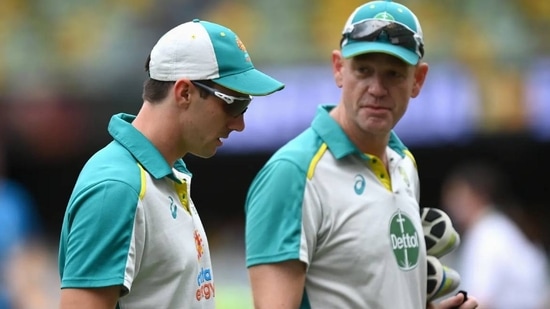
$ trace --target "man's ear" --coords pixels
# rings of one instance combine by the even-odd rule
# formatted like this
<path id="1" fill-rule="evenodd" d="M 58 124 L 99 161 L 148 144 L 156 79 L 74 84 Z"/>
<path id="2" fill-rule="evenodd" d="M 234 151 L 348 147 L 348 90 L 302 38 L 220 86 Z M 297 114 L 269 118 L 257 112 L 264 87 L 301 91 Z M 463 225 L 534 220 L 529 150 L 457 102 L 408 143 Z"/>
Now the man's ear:
<path id="1" fill-rule="evenodd" d="M 425 81 L 429 68 L 428 64 L 423 62 L 417 65 L 415 69 L 414 83 L 411 96 L 412 98 L 416 98 L 419 94 Z"/>
<path id="2" fill-rule="evenodd" d="M 336 84 L 338 88 L 342 88 L 343 84 L 343 78 L 342 71 L 344 63 L 344 59 L 342 56 L 341 52 L 338 50 L 334 50 L 332 53 L 332 62 L 333 76 Z"/>
<path id="3" fill-rule="evenodd" d="M 175 101 L 178 105 L 183 104 L 188 104 L 190 100 L 191 96 L 190 93 L 191 89 L 190 84 L 192 83 L 188 80 L 184 79 L 181 79 L 176 81 L 173 89 L 173 94 L 175 98 Z"/>

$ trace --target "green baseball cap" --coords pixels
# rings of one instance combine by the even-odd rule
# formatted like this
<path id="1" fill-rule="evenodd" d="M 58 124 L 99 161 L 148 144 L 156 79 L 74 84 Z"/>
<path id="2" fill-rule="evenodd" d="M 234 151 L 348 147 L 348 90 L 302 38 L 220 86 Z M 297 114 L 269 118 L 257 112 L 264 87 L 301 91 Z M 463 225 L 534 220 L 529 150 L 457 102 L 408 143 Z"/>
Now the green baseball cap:
<path id="1" fill-rule="evenodd" d="M 267 95 L 280 90 L 284 88 L 284 84 L 279 81 L 255 68 L 245 46 L 236 34 L 228 28 L 215 23 L 195 19 L 175 27 L 162 36 L 152 49 L 149 67 L 149 76 L 153 79 L 163 81 L 173 81 L 183 78 L 194 80 L 211 80 L 229 89 L 245 94 L 257 96 Z"/>
<path id="2" fill-rule="evenodd" d="M 350 58 L 361 54 L 377 52 L 389 54 L 399 58 L 412 65 L 416 65 L 423 54 L 423 35 L 421 27 L 417 17 L 412 11 L 403 5 L 389 0 L 384 1 L 372 1 L 359 6 L 349 17 L 345 25 L 343 32 L 344 37 L 342 41 L 341 48 L 342 53 L 345 58 Z M 404 27 L 408 30 L 410 30 L 412 43 L 408 46 L 392 43 L 391 39 L 386 36 L 380 36 L 370 40 L 355 39 L 346 37 L 353 29 L 355 25 L 365 21 L 384 21 L 391 22 Z"/>

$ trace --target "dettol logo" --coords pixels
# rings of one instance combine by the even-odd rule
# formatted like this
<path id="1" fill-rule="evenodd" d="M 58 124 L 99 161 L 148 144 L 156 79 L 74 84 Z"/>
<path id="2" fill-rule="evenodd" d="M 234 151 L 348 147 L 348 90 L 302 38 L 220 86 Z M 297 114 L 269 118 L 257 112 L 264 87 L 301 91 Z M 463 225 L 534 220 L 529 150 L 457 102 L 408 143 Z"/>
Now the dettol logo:
<path id="1" fill-rule="evenodd" d="M 393 252 L 399 267 L 403 270 L 409 270 L 413 269 L 417 266 L 419 257 L 419 248 L 420 236 L 410 218 L 405 214 L 399 211 L 393 215 L 390 222 L 390 239 Z"/>

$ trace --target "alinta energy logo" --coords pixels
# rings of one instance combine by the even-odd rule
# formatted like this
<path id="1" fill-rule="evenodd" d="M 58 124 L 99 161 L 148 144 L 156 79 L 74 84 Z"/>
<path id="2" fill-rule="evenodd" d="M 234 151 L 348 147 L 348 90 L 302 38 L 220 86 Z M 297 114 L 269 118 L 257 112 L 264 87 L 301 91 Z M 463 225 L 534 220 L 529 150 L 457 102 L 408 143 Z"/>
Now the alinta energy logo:
<path id="1" fill-rule="evenodd" d="M 215 297 L 215 288 L 211 268 L 207 266 L 208 267 L 201 267 L 199 272 L 197 276 L 197 289 L 195 295 L 197 301 L 206 300 Z M 201 234 L 198 230 L 194 230 L 194 235 L 195 243 L 198 255 L 199 262 L 203 258 L 205 251 Z"/>
<path id="2" fill-rule="evenodd" d="M 197 277 L 197 283 L 198 287 L 196 291 L 195 296 L 197 301 L 206 300 L 211 299 L 209 298 L 215 297 L 215 288 L 212 275 L 212 272 L 210 268 L 201 268 Z"/>
<path id="3" fill-rule="evenodd" d="M 419 245 L 420 241 L 419 234 L 410 218 L 404 213 L 403 214 L 399 209 L 392 217 L 390 221 L 390 239 L 394 255 L 398 264 L 399 268 L 406 271 L 414 269 L 418 264 L 420 250 Z"/>

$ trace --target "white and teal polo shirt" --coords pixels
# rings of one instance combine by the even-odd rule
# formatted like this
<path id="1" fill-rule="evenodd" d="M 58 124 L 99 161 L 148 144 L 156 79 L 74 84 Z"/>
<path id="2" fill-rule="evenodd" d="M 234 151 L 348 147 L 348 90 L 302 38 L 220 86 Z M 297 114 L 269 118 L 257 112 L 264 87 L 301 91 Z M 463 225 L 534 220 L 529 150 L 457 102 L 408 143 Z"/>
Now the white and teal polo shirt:
<path id="1" fill-rule="evenodd" d="M 132 126 L 134 116 L 119 114 L 112 117 L 108 130 L 115 140 L 91 157 L 85 165 L 78 178 L 66 210 L 60 238 L 59 261 L 61 288 L 95 288 L 121 285 L 121 294 L 117 308 L 214 308 L 215 291 L 208 242 L 200 219 L 190 196 L 191 174 L 181 159 L 172 168 L 150 141 Z"/>
<path id="2" fill-rule="evenodd" d="M 310 127 L 275 153 L 256 176 L 250 188 L 246 202 L 246 267 L 298 259 L 307 265 L 306 283 L 301 308 L 385 308 L 400 309 L 425 308 L 427 283 L 426 255 L 419 212 L 419 180 L 414 159 L 396 135 L 392 132 L 387 151 L 390 166 L 388 172 L 380 159 L 360 152 L 329 114 L 331 107 L 321 105 Z"/>

